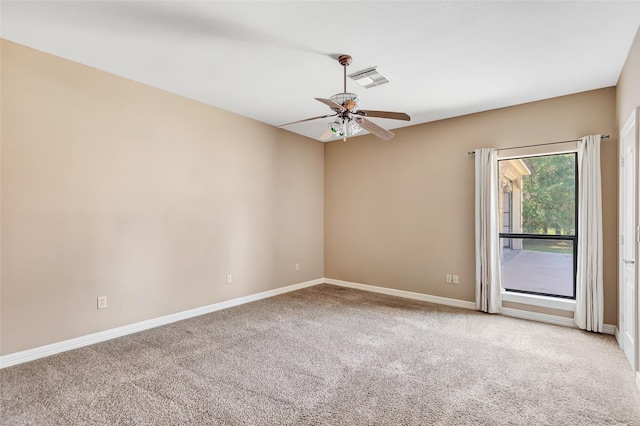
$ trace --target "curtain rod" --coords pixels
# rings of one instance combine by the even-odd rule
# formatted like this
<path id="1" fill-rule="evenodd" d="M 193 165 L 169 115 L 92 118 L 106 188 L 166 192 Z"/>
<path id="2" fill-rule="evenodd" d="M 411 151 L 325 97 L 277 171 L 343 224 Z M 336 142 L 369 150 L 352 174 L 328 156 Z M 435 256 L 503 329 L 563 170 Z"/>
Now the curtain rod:
<path id="1" fill-rule="evenodd" d="M 582 139 L 575 139 L 573 140 L 569 140 L 552 142 L 546 143 L 536 144 L 521 146 L 511 147 L 496 149 L 497 151 L 501 151 L 515 149 L 533 147 L 551 145 L 565 143 L 574 142 L 578 142 Z M 611 135 L 601 135 L 601 139 L 609 139 Z M 475 153 L 475 149 L 474 151 L 470 151 L 469 150 L 468 155 L 474 155 Z"/>

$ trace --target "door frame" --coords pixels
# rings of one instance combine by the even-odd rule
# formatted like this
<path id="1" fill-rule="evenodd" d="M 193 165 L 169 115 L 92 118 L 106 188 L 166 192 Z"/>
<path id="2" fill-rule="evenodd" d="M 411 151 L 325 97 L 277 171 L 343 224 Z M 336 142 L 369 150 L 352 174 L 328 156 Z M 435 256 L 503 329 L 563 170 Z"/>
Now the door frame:
<path id="1" fill-rule="evenodd" d="M 636 312 L 628 313 L 624 312 L 625 308 L 623 274 L 623 266 L 621 246 L 623 213 L 622 208 L 622 193 L 623 187 L 622 182 L 623 176 L 621 172 L 621 162 L 618 175 L 619 179 L 618 186 L 619 191 L 618 206 L 618 290 L 619 297 L 618 304 L 618 322 L 619 326 L 616 330 L 616 337 L 620 347 L 624 350 L 623 345 L 624 339 L 622 335 L 622 317 L 623 311 L 628 321 L 630 315 L 635 323 L 634 332 L 634 349 L 636 384 L 640 389 L 640 343 L 638 338 L 640 334 L 640 316 L 639 312 L 640 302 L 640 295 L 638 290 L 640 265 L 638 265 L 640 250 L 640 196 L 636 195 L 634 210 L 635 222 L 636 229 L 632 244 L 636 244 L 635 255 L 635 271 L 634 282 L 636 299 L 633 308 Z M 635 153 L 634 157 L 635 165 L 635 186 L 637 195 L 640 185 L 640 133 L 639 129 L 640 125 L 640 107 L 636 107 L 623 126 L 620 130 L 619 147 L 618 151 L 620 160 L 622 162 L 622 156 L 621 143 L 624 135 L 629 132 L 631 127 L 635 125 Z"/>

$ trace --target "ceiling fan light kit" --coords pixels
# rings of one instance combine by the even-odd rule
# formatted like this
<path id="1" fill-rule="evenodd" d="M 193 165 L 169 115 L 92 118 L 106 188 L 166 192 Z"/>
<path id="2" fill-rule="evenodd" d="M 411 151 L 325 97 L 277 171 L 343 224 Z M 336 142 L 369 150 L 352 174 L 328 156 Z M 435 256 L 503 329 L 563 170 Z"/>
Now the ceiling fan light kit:
<path id="1" fill-rule="evenodd" d="M 329 139 L 333 136 L 340 137 L 344 140 L 349 136 L 360 133 L 363 129 L 380 138 L 386 140 L 393 138 L 394 134 L 364 117 L 366 116 L 410 121 L 410 117 L 406 113 L 385 111 L 359 110 L 360 99 L 356 94 L 347 92 L 346 84 L 347 80 L 346 67 L 351 64 L 352 58 L 348 55 L 340 55 L 338 61 L 343 67 L 343 77 L 344 89 L 342 93 L 335 94 L 328 99 L 320 98 L 314 98 L 323 103 L 333 110 L 334 114 L 310 118 L 289 123 L 279 126 L 282 127 L 293 124 L 323 118 L 334 117 L 323 134 L 321 135 L 320 140 L 324 141 Z M 365 72 L 365 77 L 373 81 L 372 77 L 377 75 L 373 73 L 367 74 L 366 73 L 377 70 L 377 66 L 357 73 L 358 74 Z M 385 78 L 386 82 L 390 81 Z"/>
<path id="2" fill-rule="evenodd" d="M 363 130 L 354 120 L 339 116 L 336 119 L 329 123 L 328 126 L 336 137 L 342 137 L 345 142 L 348 136 L 356 135 Z M 353 113 L 355 113 L 358 109 L 360 101 L 359 97 L 353 93 L 341 93 L 331 96 L 329 99 L 337 105 L 340 105 Z M 339 114 L 342 108 L 332 108 L 335 112 Z"/>
<path id="3" fill-rule="evenodd" d="M 334 136 L 341 137 L 346 141 L 347 136 L 351 136 L 360 133 L 363 129 L 353 120 L 347 120 L 341 117 L 338 117 L 333 121 L 328 124 L 328 126 Z"/>

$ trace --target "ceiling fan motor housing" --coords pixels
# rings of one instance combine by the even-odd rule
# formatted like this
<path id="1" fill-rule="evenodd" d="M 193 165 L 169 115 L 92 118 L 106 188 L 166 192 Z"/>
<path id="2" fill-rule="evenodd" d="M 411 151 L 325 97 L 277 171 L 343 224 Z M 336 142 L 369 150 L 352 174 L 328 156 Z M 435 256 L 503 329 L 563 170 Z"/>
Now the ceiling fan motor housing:
<path id="1" fill-rule="evenodd" d="M 360 99 L 356 94 L 352 93 L 340 93 L 334 95 L 330 97 L 330 100 L 339 105 L 340 105 L 352 113 L 357 111 L 359 107 Z M 331 108 L 336 112 L 340 113 L 341 111 L 336 108 Z"/>

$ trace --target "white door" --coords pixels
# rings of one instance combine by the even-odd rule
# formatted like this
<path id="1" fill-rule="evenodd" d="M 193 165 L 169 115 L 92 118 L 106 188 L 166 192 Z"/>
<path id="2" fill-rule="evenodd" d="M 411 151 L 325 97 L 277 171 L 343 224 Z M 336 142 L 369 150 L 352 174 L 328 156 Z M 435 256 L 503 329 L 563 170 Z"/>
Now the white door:
<path id="1" fill-rule="evenodd" d="M 620 167 L 620 197 L 619 202 L 620 214 L 620 280 L 619 284 L 620 294 L 620 343 L 630 364 L 634 371 L 637 369 L 637 295 L 636 269 L 637 265 L 636 250 L 637 238 L 636 233 L 638 233 L 636 220 L 637 182 L 636 172 L 637 168 L 636 154 L 637 150 L 637 111 L 636 109 L 621 131 L 620 150 L 621 158 Z"/>

